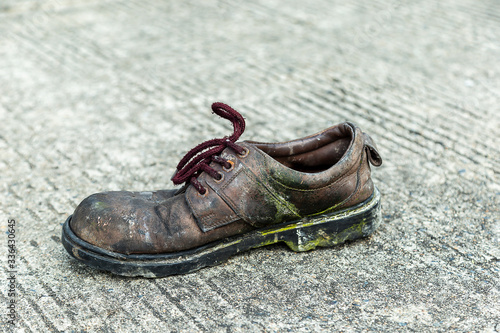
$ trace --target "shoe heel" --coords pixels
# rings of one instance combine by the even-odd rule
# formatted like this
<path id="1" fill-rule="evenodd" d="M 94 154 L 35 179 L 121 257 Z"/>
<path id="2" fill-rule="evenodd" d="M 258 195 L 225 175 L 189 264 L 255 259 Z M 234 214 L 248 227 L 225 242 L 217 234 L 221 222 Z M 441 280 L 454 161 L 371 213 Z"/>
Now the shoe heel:
<path id="1" fill-rule="evenodd" d="M 380 193 L 375 187 L 374 194 L 368 200 L 354 207 L 338 212 L 311 217 L 304 221 L 297 223 L 296 228 L 289 230 L 280 237 L 293 251 L 300 252 L 312 250 L 318 247 L 328 247 L 341 244 L 347 241 L 362 238 L 371 235 L 381 222 Z"/>

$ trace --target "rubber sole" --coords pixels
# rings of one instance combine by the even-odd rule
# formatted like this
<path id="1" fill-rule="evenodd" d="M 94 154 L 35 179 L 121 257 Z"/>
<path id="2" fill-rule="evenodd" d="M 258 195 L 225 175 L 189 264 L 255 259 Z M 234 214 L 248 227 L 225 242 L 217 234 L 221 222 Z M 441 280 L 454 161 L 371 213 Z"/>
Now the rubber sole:
<path id="1" fill-rule="evenodd" d="M 175 253 L 155 254 L 138 254 L 126 255 L 105 250 L 84 241 L 74 234 L 69 225 L 71 215 L 63 225 L 62 242 L 65 248 L 71 256 L 92 267 L 124 276 L 155 278 L 172 275 L 189 273 L 207 266 L 213 266 L 223 263 L 230 257 L 240 252 L 284 241 L 295 252 L 307 251 L 320 247 L 328 247 L 371 235 L 381 221 L 380 204 L 380 192 L 375 188 L 374 194 L 364 202 L 348 209 L 332 213 L 310 217 L 252 231 L 245 234 L 235 236 L 190 250 Z"/>

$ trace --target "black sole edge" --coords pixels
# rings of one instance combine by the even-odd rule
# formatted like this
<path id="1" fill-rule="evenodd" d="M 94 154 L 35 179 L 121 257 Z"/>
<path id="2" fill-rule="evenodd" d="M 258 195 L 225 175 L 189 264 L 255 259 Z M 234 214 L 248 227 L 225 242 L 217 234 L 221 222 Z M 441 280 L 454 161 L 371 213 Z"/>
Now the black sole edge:
<path id="1" fill-rule="evenodd" d="M 204 267 L 221 264 L 235 254 L 252 249 L 280 242 L 286 243 L 292 250 L 300 252 L 307 251 L 320 247 L 329 247 L 349 241 L 368 236 L 373 232 L 381 221 L 380 202 L 380 192 L 375 188 L 374 193 L 368 200 L 352 208 L 330 214 L 320 215 L 252 231 L 243 235 L 234 236 L 225 240 L 213 243 L 191 250 L 177 253 L 152 255 L 146 254 L 124 255 L 100 249 L 82 240 L 72 232 L 69 226 L 70 216 L 64 224 L 62 234 L 62 243 L 69 254 L 73 257 L 92 267 L 124 276 L 154 278 L 193 272 Z"/>

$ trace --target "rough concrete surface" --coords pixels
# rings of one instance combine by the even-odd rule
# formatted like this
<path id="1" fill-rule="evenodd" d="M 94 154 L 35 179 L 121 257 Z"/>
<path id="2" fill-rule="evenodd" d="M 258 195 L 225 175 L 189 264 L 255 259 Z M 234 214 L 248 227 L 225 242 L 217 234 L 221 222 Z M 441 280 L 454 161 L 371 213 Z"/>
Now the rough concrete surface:
<path id="1" fill-rule="evenodd" d="M 264 0 L 257 1 L 47 0 L 3 0 L 0 4 L 0 121 L 1 252 L 0 295 L 2 305 L 0 330 L 24 332 L 222 332 L 417 331 L 500 332 L 499 258 L 500 152 L 500 2 L 492 0 L 339 1 L 325 0 L 297 1 Z M 170 177 L 179 159 L 197 143 L 231 133 L 230 124 L 209 112 L 211 101 L 225 101 L 246 116 L 247 128 L 242 140 L 281 141 L 312 134 L 340 121 L 352 120 L 375 138 L 384 159 L 383 167 L 373 170 L 374 180 L 383 194 L 383 225 L 368 239 L 304 253 L 294 253 L 283 245 L 270 246 L 235 256 L 225 264 L 187 275 L 157 279 L 123 278 L 88 268 L 68 256 L 60 242 L 61 225 L 82 199 L 93 193 L 108 190 L 151 190 L 171 187 Z M 9 297 L 8 221 L 15 219 L 16 261 L 16 297 Z M 13 327 L 7 317 L 11 300 L 15 300 L 16 321 Z"/>

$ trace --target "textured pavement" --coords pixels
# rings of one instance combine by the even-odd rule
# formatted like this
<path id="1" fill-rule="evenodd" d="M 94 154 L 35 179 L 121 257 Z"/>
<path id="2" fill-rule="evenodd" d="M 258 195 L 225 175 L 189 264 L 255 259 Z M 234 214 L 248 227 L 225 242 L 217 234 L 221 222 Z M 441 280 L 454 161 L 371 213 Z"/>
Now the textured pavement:
<path id="1" fill-rule="evenodd" d="M 341 1 L 322 0 L 300 1 L 161 1 L 5 0 L 0 3 L 0 203 L 1 309 L 0 331 L 37 332 L 222 332 L 417 331 L 500 332 L 500 223 L 500 2 L 491 0 Z M 383 197 L 383 224 L 370 238 L 336 247 L 296 254 L 283 245 L 270 246 L 235 256 L 223 265 L 186 275 L 156 279 L 122 278 L 88 268 L 69 257 L 60 243 L 61 224 L 81 200 L 93 193 L 108 190 L 151 190 L 171 187 L 170 177 L 179 159 L 197 143 L 231 133 L 230 124 L 209 112 L 213 101 L 226 102 L 244 114 L 248 125 L 242 140 L 282 141 L 313 133 L 348 119 L 373 136 L 384 159 L 383 167 L 371 170 Z M 16 220 L 16 297 L 9 297 L 8 220 Z M 15 300 L 15 327 L 8 323 L 8 303 Z"/>

